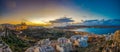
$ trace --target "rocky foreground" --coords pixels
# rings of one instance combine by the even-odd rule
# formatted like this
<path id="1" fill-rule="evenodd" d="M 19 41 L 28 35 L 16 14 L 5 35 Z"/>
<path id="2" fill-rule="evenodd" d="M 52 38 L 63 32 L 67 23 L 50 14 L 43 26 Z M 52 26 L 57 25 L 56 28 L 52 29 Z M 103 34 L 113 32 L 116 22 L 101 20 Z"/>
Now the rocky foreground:
<path id="1" fill-rule="evenodd" d="M 59 45 L 66 45 L 66 46 L 64 47 L 68 48 L 69 47 L 69 46 L 68 45 L 72 45 L 73 50 L 73 52 L 120 52 L 120 30 L 116 31 L 113 35 L 97 35 L 85 32 L 80 32 L 68 31 L 52 29 L 35 29 L 31 30 L 27 29 L 28 30 L 18 31 L 12 31 L 10 29 L 10 32 L 12 32 L 12 35 L 6 36 L 7 37 L 2 37 L 2 40 L 9 45 L 12 51 L 15 52 L 22 52 L 29 51 L 29 49 L 32 50 L 30 49 L 34 50 L 31 52 L 40 52 L 39 49 L 42 46 L 40 46 L 41 44 L 36 44 L 40 41 L 44 39 L 49 39 L 47 38 L 51 39 L 48 41 L 52 41 L 54 43 L 50 45 L 51 48 L 51 45 L 54 45 L 54 52 L 59 51 L 55 48 L 56 46 L 59 47 Z M 62 37 L 66 37 L 64 38 L 68 40 L 70 37 L 78 35 L 83 36 L 84 36 L 88 35 L 87 36 L 87 38 L 88 38 L 86 42 L 88 43 L 88 46 L 86 47 L 82 47 L 78 45 L 81 45 L 80 40 L 79 38 L 72 42 L 72 44 L 70 42 L 72 41 L 69 41 L 69 43 L 61 44 L 56 40 Z M 36 45 L 37 45 L 37 50 L 35 49 Z M 77 42 L 77 47 L 76 45 Z M 67 45 L 68 46 L 68 47 L 66 47 Z M 44 47 L 43 45 L 42 47 Z M 68 50 L 70 49 L 68 49 L 66 49 Z"/>

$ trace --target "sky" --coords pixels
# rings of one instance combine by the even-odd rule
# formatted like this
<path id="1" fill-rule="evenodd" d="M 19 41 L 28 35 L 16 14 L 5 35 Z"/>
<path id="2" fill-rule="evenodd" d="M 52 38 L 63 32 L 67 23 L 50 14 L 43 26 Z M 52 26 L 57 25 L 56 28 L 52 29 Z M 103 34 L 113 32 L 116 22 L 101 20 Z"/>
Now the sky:
<path id="1" fill-rule="evenodd" d="M 19 23 L 24 20 L 29 21 L 35 23 L 41 23 L 46 22 L 60 18 L 64 17 L 65 16 L 71 18 L 77 22 L 80 22 L 81 20 L 85 20 L 102 19 L 119 19 L 120 17 L 120 3 L 119 5 L 120 0 L 0 0 L 0 23 Z"/>

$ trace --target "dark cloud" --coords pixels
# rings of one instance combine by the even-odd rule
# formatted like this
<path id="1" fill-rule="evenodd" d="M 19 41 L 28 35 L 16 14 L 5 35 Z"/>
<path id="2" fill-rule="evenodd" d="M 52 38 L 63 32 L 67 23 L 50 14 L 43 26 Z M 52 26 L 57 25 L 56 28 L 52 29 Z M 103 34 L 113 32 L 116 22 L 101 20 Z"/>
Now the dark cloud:
<path id="1" fill-rule="evenodd" d="M 49 21 L 52 23 L 62 23 L 69 22 L 73 22 L 75 21 L 70 19 L 72 18 L 62 17 L 64 18 L 57 19 L 53 21 Z"/>

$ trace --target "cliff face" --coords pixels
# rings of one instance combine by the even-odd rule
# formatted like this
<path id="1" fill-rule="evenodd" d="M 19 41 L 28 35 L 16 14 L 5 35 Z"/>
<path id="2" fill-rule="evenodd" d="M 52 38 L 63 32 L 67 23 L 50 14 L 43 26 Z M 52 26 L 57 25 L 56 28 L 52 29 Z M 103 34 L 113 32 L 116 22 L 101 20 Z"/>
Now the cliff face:
<path id="1" fill-rule="evenodd" d="M 116 42 L 120 42 L 120 30 L 119 30 L 115 32 L 113 36 L 113 40 L 118 41 Z"/>

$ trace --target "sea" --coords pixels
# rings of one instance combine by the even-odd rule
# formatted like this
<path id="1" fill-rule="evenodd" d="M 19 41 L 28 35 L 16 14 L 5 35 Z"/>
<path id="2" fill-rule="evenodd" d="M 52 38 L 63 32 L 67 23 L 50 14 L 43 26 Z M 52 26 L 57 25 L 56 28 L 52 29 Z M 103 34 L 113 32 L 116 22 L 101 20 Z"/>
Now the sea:
<path id="1" fill-rule="evenodd" d="M 105 34 L 109 34 L 113 33 L 118 30 L 120 30 L 120 28 L 78 28 L 80 29 L 75 29 L 72 31 L 78 31 L 87 32 L 95 34 L 102 34 L 100 35 Z"/>

